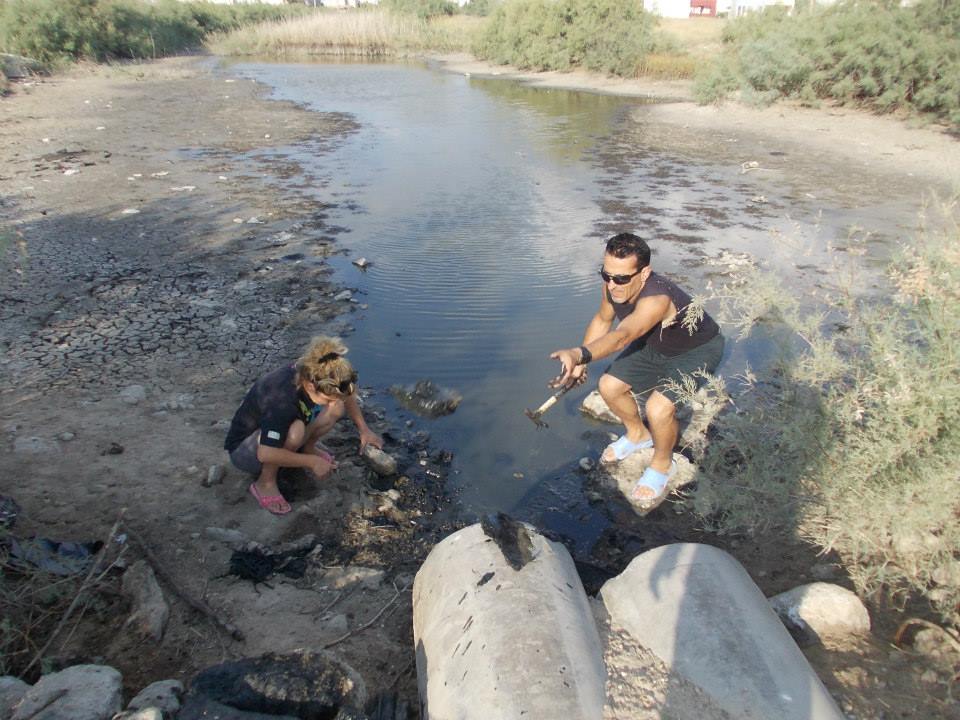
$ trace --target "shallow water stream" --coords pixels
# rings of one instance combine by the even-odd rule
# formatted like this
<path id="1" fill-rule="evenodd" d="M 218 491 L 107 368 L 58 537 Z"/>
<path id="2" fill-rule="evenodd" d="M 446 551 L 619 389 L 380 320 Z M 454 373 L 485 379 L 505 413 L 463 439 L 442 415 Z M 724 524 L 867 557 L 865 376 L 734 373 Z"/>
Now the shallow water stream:
<path id="1" fill-rule="evenodd" d="M 349 320 L 357 330 L 347 338 L 362 384 L 381 388 L 428 379 L 462 393 L 463 402 L 453 415 L 430 421 L 402 413 L 454 454 L 450 478 L 467 513 L 503 510 L 587 543 L 604 519 L 582 499 L 577 460 L 600 454 L 610 427 L 584 419 L 576 409 L 587 389 L 572 392 L 546 416 L 550 429 L 537 431 L 522 410 L 539 405 L 549 394 L 546 384 L 559 368 L 547 357 L 553 349 L 578 345 L 599 300 L 603 240 L 627 229 L 647 236 L 654 251 L 653 267 L 677 280 L 693 294 L 705 293 L 737 259 L 748 255 L 782 277 L 785 286 L 804 293 L 820 285 L 830 264 L 827 249 L 866 236 L 864 265 L 878 268 L 915 221 L 917 198 L 889 202 L 882 185 L 844 177 L 842 164 L 803 156 L 749 135 L 706 137 L 648 120 L 643 101 L 580 92 L 534 89 L 508 80 L 467 77 L 416 64 L 243 64 L 231 70 L 271 86 L 273 97 L 299 103 L 314 111 L 350 114 L 360 127 L 322 154 L 291 147 L 287 155 L 304 169 L 297 188 L 330 207 L 327 222 L 342 229 L 337 241 L 345 253 L 332 259 L 338 282 L 353 289 L 360 304 Z M 721 374 L 737 373 L 759 352 L 749 344 L 729 344 Z M 373 262 L 365 273 L 350 263 L 361 256 Z"/>

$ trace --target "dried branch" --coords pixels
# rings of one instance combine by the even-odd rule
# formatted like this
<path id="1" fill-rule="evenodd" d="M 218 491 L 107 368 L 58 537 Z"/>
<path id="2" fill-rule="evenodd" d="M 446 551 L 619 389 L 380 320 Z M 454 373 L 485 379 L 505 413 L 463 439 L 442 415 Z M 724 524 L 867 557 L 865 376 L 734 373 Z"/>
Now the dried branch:
<path id="1" fill-rule="evenodd" d="M 393 604 L 399 597 L 404 592 L 408 589 L 408 585 L 403 588 L 398 588 L 394 583 L 395 592 L 394 596 L 367 622 L 360 626 L 348 632 L 342 636 L 322 646 L 323 649 L 327 649 L 372 626 Z"/>
<path id="2" fill-rule="evenodd" d="M 220 617 L 217 612 L 204 602 L 193 597 L 189 592 L 182 588 L 164 568 L 157 557 L 146 543 L 127 525 L 128 534 L 140 547 L 158 577 L 165 582 L 174 593 L 189 606 L 212 620 L 217 626 L 238 641 L 245 642 L 245 636 L 236 626 Z"/>
<path id="3" fill-rule="evenodd" d="M 112 527 L 107 541 L 98 553 L 77 593 L 61 619 L 43 646 L 36 654 L 20 675 L 25 676 L 34 665 L 39 661 L 68 621 L 79 602 L 81 597 L 90 583 L 91 579 L 100 567 L 101 562 L 106 555 L 116 535 L 126 509 L 120 511 L 117 519 Z"/>

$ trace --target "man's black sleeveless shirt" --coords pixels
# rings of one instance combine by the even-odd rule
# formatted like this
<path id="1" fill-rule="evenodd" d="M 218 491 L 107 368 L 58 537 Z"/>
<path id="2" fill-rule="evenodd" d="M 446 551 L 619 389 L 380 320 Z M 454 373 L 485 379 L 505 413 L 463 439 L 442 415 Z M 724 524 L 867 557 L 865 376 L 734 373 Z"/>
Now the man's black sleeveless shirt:
<path id="1" fill-rule="evenodd" d="M 658 322 L 647 334 L 636 340 L 634 344 L 644 343 L 665 356 L 677 356 L 702 345 L 713 339 L 720 332 L 717 323 L 705 312 L 694 328 L 683 327 L 683 322 L 692 298 L 674 283 L 652 271 L 637 299 L 653 296 L 667 295 L 677 309 L 677 314 L 667 327 Z M 637 302 L 619 303 L 613 302 L 607 290 L 607 298 L 612 304 L 617 318 L 621 321 L 634 311 Z"/>

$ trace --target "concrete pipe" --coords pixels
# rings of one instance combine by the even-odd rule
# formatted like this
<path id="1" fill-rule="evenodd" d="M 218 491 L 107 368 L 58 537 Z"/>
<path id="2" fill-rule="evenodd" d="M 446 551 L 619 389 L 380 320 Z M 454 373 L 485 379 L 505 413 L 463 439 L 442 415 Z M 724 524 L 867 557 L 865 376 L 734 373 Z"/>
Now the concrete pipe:
<path id="1" fill-rule="evenodd" d="M 414 629 L 422 718 L 432 720 L 521 720 L 526 719 L 599 720 L 603 713 L 605 672 L 600 641 L 587 598 L 567 550 L 561 545 L 548 541 L 528 526 L 520 526 L 528 539 L 529 561 L 516 571 L 478 524 L 451 534 L 433 549 L 416 576 L 413 593 Z"/>
<path id="2" fill-rule="evenodd" d="M 717 548 L 698 544 L 676 544 L 653 549 L 635 558 L 621 574 L 605 583 L 600 592 L 613 625 L 619 625 L 660 658 L 672 670 L 706 691 L 719 706 L 734 717 L 763 720 L 843 720 L 843 716 L 758 587 L 735 559 Z"/>

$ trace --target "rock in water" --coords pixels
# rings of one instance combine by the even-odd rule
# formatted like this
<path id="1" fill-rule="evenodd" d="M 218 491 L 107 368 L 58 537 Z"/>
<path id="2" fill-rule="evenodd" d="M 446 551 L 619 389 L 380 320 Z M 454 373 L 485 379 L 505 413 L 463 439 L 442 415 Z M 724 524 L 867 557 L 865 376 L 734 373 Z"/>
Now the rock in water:
<path id="1" fill-rule="evenodd" d="M 362 455 L 377 474 L 381 476 L 391 476 L 397 473 L 397 462 L 392 456 L 372 445 L 365 445 L 362 451 Z"/>
<path id="2" fill-rule="evenodd" d="M 481 527 L 484 533 L 496 542 L 507 561 L 513 569 L 519 571 L 533 558 L 533 547 L 529 532 L 524 524 L 514 520 L 502 512 L 495 515 L 488 515 L 481 519 Z"/>
<path id="3" fill-rule="evenodd" d="M 392 386 L 390 391 L 400 404 L 406 408 L 424 417 L 434 418 L 453 413 L 461 402 L 462 396 L 457 392 L 439 387 L 427 379 L 416 383 L 413 387 L 407 386 Z"/>

